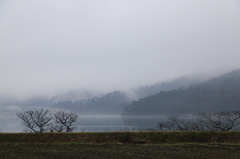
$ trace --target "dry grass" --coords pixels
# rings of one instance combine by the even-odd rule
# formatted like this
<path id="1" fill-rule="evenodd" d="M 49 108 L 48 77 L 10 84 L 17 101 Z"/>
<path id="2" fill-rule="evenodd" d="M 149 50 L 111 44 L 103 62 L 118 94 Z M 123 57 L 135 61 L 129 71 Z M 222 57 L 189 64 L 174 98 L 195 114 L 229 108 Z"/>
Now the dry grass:
<path id="1" fill-rule="evenodd" d="M 0 133 L 0 143 L 122 143 L 127 144 L 142 143 L 154 144 L 163 143 L 193 143 L 191 142 L 198 143 L 214 143 L 212 142 L 221 143 L 240 143 L 240 132 L 101 132 L 103 133 L 95 132 L 92 133 L 88 132 L 80 133 Z"/>
<path id="2" fill-rule="evenodd" d="M 63 159 L 84 158 L 99 159 L 103 158 L 106 159 L 110 158 L 119 159 L 139 159 L 143 158 L 160 159 L 164 158 L 167 159 L 190 159 L 194 158 L 217 159 L 236 159 L 240 157 L 240 145 L 226 144 L 195 144 L 197 143 L 189 144 L 163 144 L 153 145 L 149 144 L 145 145 L 139 145 L 107 144 L 16 144 L 13 143 L 9 144 L 0 144 L 0 158 L 17 159 L 15 158 L 34 159 L 46 158 L 57 159 L 65 158 Z"/>

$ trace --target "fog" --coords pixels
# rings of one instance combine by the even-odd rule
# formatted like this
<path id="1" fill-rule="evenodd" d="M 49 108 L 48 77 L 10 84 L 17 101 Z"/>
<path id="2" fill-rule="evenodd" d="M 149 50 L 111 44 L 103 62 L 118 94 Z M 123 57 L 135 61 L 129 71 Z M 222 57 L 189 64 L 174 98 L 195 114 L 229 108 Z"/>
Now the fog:
<path id="1" fill-rule="evenodd" d="M 135 117 L 137 116 L 131 117 L 127 116 L 123 117 L 120 115 L 80 115 L 76 123 L 73 123 L 73 126 L 76 126 L 76 130 L 73 131 L 78 132 L 99 132 L 122 131 L 130 130 L 135 131 L 145 131 L 151 128 L 156 129 L 157 129 L 157 123 L 162 120 L 166 119 L 166 116 L 143 116 Z M 32 110 L 48 109 L 52 114 L 56 112 L 58 110 L 62 110 L 68 112 L 70 112 L 68 110 L 45 107 L 39 107 L 15 106 L 11 105 L 9 106 L 1 106 L 0 109 L 0 132 L 6 133 L 10 133 L 23 132 L 23 131 L 26 127 L 22 124 L 22 120 L 16 116 L 16 113 Z M 134 123 L 129 123 L 128 120 L 130 120 Z"/>
<path id="2" fill-rule="evenodd" d="M 125 1 L 114 1 L 106 0 L 102 1 L 92 0 L 81 1 L 73 0 L 68 1 L 60 0 L 34 0 L 26 0 L 22 1 L 12 0 L 0 0 L 0 9 L 0 91 L 1 97 L 10 97 L 27 98 L 31 96 L 42 95 L 50 96 L 70 90 L 89 90 L 104 93 L 115 90 L 124 90 L 134 87 L 152 84 L 159 81 L 169 80 L 187 74 L 199 72 L 222 72 L 240 68 L 240 44 L 240 5 L 238 0 L 209 0 L 194 1 L 190 0 L 174 1 L 157 0 L 147 1 L 139 0 Z"/>

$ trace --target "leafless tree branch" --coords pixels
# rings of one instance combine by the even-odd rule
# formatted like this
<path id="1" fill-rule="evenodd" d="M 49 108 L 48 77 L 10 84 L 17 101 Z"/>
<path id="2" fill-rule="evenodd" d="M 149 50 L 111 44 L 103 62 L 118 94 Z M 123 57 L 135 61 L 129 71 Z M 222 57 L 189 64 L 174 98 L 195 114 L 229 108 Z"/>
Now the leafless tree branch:
<path id="1" fill-rule="evenodd" d="M 76 127 L 72 127 L 72 123 L 77 121 L 78 117 L 78 114 L 71 112 L 70 113 L 63 111 L 59 110 L 61 111 L 56 111 L 58 112 L 54 113 L 54 119 L 56 124 L 60 124 L 64 126 L 67 133 L 68 132 L 72 132 L 75 128 L 76 130 Z"/>
<path id="2" fill-rule="evenodd" d="M 15 114 L 21 119 L 22 119 L 22 125 L 23 125 L 27 128 L 34 132 L 43 132 L 47 131 L 49 124 L 49 123 L 52 119 L 51 113 L 47 110 L 41 109 L 42 110 L 38 110 L 32 111 L 33 110 L 27 111 L 26 111 L 23 113 L 19 113 Z M 26 129 L 25 131 L 27 131 Z M 37 130 L 38 129 L 40 130 Z"/>

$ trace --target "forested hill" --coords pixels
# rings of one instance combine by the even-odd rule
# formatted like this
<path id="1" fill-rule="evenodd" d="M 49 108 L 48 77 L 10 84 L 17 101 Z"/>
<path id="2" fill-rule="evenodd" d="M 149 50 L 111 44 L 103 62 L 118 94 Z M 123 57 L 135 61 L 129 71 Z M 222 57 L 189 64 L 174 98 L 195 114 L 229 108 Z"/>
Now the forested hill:
<path id="1" fill-rule="evenodd" d="M 197 84 L 184 88 L 177 89 L 169 91 L 162 91 L 156 94 L 139 100 L 132 103 L 125 108 L 122 115 L 126 116 L 139 115 L 158 115 L 179 114 L 192 113 L 209 112 L 213 112 L 221 110 L 240 110 L 240 70 L 235 70 L 223 75 L 216 78 L 211 79 L 202 83 Z"/>
<path id="2" fill-rule="evenodd" d="M 169 90 L 175 89 L 181 87 L 185 87 L 200 81 L 200 79 L 184 77 L 182 77 L 172 81 L 154 84 L 154 85 L 142 87 L 139 88 L 134 90 L 129 94 L 135 94 L 129 98 L 128 93 L 117 91 L 109 93 L 100 97 L 96 97 L 84 100 L 77 100 L 73 101 L 69 100 L 57 102 L 51 106 L 68 109 L 73 111 L 77 111 L 80 114 L 116 114 L 120 115 L 123 111 L 123 109 L 133 101 L 133 98 L 136 99 L 152 95 L 164 90 L 164 91 Z"/>
<path id="3" fill-rule="evenodd" d="M 74 101 L 66 101 L 60 102 L 53 104 L 54 107 L 63 108 L 76 111 L 80 114 L 85 114 L 83 115 L 92 114 L 113 114 L 111 115 L 117 114 L 121 114 L 121 113 L 126 105 L 130 104 L 131 100 L 127 97 L 125 93 L 118 91 L 114 91 L 116 92 L 109 93 L 101 97 L 95 97 L 90 99 L 84 100 L 77 100 L 73 102 Z"/>
<path id="4" fill-rule="evenodd" d="M 143 98 L 148 96 L 153 95 L 160 92 L 161 91 L 168 91 L 172 90 L 183 87 L 182 88 L 198 83 L 203 81 L 203 79 L 198 77 L 199 76 L 193 77 L 184 76 L 179 78 L 178 78 L 172 81 L 164 82 L 160 82 L 150 86 L 146 86 L 138 88 L 135 90 L 134 91 L 135 95 L 137 98 L 138 99 Z"/>

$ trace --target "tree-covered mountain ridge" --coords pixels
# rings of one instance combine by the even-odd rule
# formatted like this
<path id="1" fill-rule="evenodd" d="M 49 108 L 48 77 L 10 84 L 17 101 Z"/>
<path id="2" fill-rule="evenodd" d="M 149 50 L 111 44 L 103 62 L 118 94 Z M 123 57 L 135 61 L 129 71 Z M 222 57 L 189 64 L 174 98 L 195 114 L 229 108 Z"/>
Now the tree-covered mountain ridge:
<path id="1" fill-rule="evenodd" d="M 115 91 L 107 94 L 100 97 L 95 97 L 90 99 L 71 101 L 64 101 L 53 104 L 52 106 L 55 107 L 73 110 L 79 113 L 80 114 L 90 115 L 95 114 L 120 114 L 125 106 L 129 104 L 130 104 L 131 100 L 127 97 L 125 93 L 119 91 Z"/>
<path id="2" fill-rule="evenodd" d="M 191 78 L 184 76 L 168 82 L 161 82 L 148 86 L 140 87 L 135 89 L 130 92 L 125 92 L 117 91 L 111 92 L 102 96 L 81 100 L 68 100 L 56 102 L 52 105 L 53 107 L 62 108 L 74 111 L 76 111 L 80 114 L 90 114 L 88 115 L 97 114 L 103 114 L 120 115 L 125 107 L 135 100 L 155 94 L 161 91 L 168 91 L 174 89 L 191 85 L 200 81 L 202 80 L 198 78 Z"/>
<path id="3" fill-rule="evenodd" d="M 183 88 L 179 88 L 168 91 L 161 91 L 157 94 L 146 97 L 133 102 L 129 105 L 124 108 L 122 115 L 125 116 L 136 116 L 159 115 L 180 114 L 193 113 L 208 112 L 212 112 L 224 110 L 239 110 L 240 106 L 240 70 L 234 70 L 218 77 L 210 79 L 206 81 Z"/>

